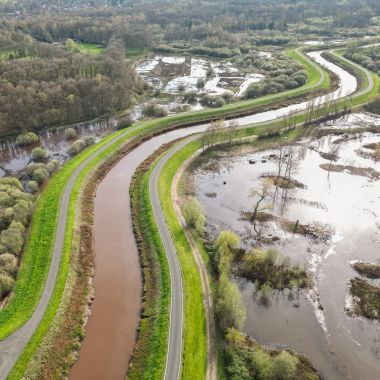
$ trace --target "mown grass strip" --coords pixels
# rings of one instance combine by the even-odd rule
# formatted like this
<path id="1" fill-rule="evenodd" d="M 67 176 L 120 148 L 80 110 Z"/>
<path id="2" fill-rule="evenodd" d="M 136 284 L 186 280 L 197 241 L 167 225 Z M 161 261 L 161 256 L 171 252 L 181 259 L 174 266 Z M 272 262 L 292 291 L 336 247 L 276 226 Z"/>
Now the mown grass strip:
<path id="1" fill-rule="evenodd" d="M 159 177 L 158 184 L 159 197 L 165 215 L 168 228 L 172 236 L 181 267 L 183 284 L 184 306 L 184 323 L 183 338 L 182 369 L 181 373 L 182 379 L 203 380 L 205 376 L 206 370 L 207 340 L 206 337 L 206 324 L 204 312 L 202 288 L 194 257 L 191 252 L 191 248 L 186 238 L 183 230 L 180 224 L 177 220 L 171 197 L 171 186 L 177 169 L 176 160 L 181 160 L 181 156 L 187 153 L 189 146 L 188 144 L 184 149 L 174 155 L 175 159 L 170 159 L 165 165 Z"/>
<path id="2" fill-rule="evenodd" d="M 149 159 L 137 169 L 132 181 L 130 189 L 132 216 L 135 236 L 140 256 L 144 281 L 144 294 L 142 319 L 139 328 L 137 344 L 134 350 L 134 360 L 128 374 L 128 379 L 145 380 L 162 379 L 164 374 L 167 354 L 167 345 L 170 316 L 170 274 L 166 255 L 155 220 L 150 200 L 149 189 L 149 179 L 152 169 L 147 170 L 153 161 Z"/>

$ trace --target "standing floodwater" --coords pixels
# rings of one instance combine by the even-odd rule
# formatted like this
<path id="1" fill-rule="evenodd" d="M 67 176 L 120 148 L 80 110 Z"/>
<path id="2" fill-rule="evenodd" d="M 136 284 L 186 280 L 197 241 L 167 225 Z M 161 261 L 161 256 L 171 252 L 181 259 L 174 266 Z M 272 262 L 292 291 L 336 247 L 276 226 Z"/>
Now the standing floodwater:
<path id="1" fill-rule="evenodd" d="M 348 294 L 349 280 L 359 275 L 350 266 L 356 260 L 372 263 L 380 262 L 380 162 L 371 158 L 370 144 L 380 143 L 379 120 L 366 115 L 352 115 L 344 127 L 359 127 L 371 123 L 372 128 L 378 128 L 379 133 L 362 132 L 354 135 L 344 134 L 305 139 L 293 147 L 295 158 L 291 177 L 303 186 L 290 189 L 279 189 L 274 197 L 271 209 L 266 211 L 275 217 L 259 224 L 260 233 L 267 238 L 262 246 L 275 248 L 307 268 L 315 282 L 311 290 L 297 294 L 289 299 L 289 293 L 274 292 L 268 304 L 261 304 L 253 283 L 237 279 L 247 311 L 246 332 L 261 343 L 288 345 L 311 359 L 316 368 L 328 379 L 350 379 L 373 380 L 380 377 L 380 322 L 349 316 L 345 308 L 350 309 L 352 301 Z M 251 221 L 244 218 L 244 212 L 253 210 L 253 200 L 249 196 L 251 190 L 258 187 L 265 176 L 277 172 L 277 149 L 254 152 L 248 150 L 232 157 L 219 152 L 214 162 L 207 162 L 197 169 L 195 179 L 196 194 L 204 206 L 211 234 L 215 234 L 222 229 L 232 229 L 241 236 L 246 248 L 257 245 L 257 236 Z M 310 226 L 321 233 L 322 238 L 289 232 L 284 229 L 279 220 L 291 221 Z M 343 122 L 331 127 L 340 129 Z M 332 161 L 333 153 L 338 157 Z"/>

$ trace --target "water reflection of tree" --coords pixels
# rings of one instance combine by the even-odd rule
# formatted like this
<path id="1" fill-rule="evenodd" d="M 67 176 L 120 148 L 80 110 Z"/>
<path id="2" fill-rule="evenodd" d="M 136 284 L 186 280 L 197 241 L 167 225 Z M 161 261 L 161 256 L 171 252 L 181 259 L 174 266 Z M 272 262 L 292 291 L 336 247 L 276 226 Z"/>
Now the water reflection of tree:
<path id="1" fill-rule="evenodd" d="M 277 171 L 276 176 L 273 181 L 273 184 L 275 188 L 273 195 L 273 208 L 276 202 L 279 206 L 279 212 L 281 216 L 284 214 L 286 206 L 288 202 L 289 188 L 288 186 L 281 186 L 282 181 L 283 179 L 290 180 L 297 166 L 300 159 L 306 152 L 302 152 L 302 146 L 299 150 L 294 146 L 288 146 L 284 147 L 282 146 L 278 148 L 277 153 L 275 159 L 277 162 Z"/>

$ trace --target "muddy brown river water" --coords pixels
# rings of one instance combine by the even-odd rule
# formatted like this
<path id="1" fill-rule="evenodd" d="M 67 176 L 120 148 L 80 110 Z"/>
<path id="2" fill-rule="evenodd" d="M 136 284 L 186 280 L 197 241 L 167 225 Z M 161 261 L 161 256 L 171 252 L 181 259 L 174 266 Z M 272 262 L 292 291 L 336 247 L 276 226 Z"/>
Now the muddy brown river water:
<path id="1" fill-rule="evenodd" d="M 307 186 L 303 189 L 281 190 L 273 200 L 273 207 L 269 212 L 276 216 L 306 224 L 317 223 L 328 226 L 331 231 L 331 238 L 324 241 L 286 232 L 274 221 L 260 225 L 263 236 L 278 237 L 278 241 L 268 244 L 307 268 L 311 274 L 315 285 L 310 291 L 297 293 L 291 302 L 286 294 L 278 292 L 273 294 L 269 304 L 264 306 L 256 294 L 254 284 L 237 278 L 242 297 L 247 310 L 246 332 L 263 344 L 289 345 L 298 352 L 307 356 L 326 379 L 347 379 L 374 380 L 380 378 L 380 323 L 362 318 L 348 316 L 344 307 L 350 307 L 352 302 L 347 292 L 349 280 L 357 275 L 349 264 L 353 261 L 380 262 L 380 180 L 343 172 L 328 172 L 319 166 L 330 162 L 319 154 L 338 150 L 339 159 L 334 164 L 364 168 L 370 167 L 380 173 L 380 163 L 362 154 L 368 152 L 363 146 L 369 143 L 380 142 L 380 133 L 375 134 L 363 132 L 359 138 L 345 140 L 339 144 L 340 136 L 328 136 L 318 139 L 303 140 L 295 149 L 297 161 L 291 177 Z M 279 153 L 275 149 L 217 159 L 217 171 L 204 170 L 201 166 L 196 172 L 196 193 L 204 207 L 212 235 L 223 229 L 231 229 L 240 235 L 246 247 L 254 247 L 256 234 L 251 223 L 242 219 L 242 211 L 249 211 L 254 205 L 249 195 L 251 189 L 259 187 L 263 174 L 276 173 L 278 163 L 269 157 Z M 379 125 L 380 119 L 364 115 L 352 115 L 349 120 L 341 125 L 337 122 L 333 127 L 359 127 L 370 120 L 372 125 Z"/>
<path id="2" fill-rule="evenodd" d="M 170 132 L 152 139 L 144 143 L 121 160 L 118 164 L 114 166 L 100 183 L 95 197 L 94 236 L 95 264 L 96 264 L 94 281 L 96 294 L 95 300 L 91 308 L 92 313 L 86 326 L 86 336 L 80 351 L 79 359 L 71 371 L 70 378 L 75 380 L 90 379 L 123 379 L 128 368 L 128 363 L 133 349 L 139 318 L 141 291 L 141 279 L 138 256 L 133 236 L 129 204 L 129 187 L 131 178 L 137 166 L 163 144 L 180 137 L 205 130 L 208 125 L 202 125 Z M 334 98 L 352 93 L 356 88 L 356 80 L 352 75 L 325 60 L 317 52 L 310 54 L 313 58 L 338 74 L 341 79 L 341 88 L 329 97 Z M 241 126 L 257 122 L 275 119 L 286 114 L 291 110 L 301 110 L 307 106 L 307 102 L 302 102 L 298 104 L 238 119 Z"/>

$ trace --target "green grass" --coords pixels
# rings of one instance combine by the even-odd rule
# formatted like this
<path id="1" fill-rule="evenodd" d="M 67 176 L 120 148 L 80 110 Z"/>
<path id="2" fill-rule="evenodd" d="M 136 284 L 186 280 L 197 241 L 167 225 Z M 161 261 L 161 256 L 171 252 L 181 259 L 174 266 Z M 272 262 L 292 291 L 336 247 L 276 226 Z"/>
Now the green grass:
<path id="1" fill-rule="evenodd" d="M 149 51 L 150 50 L 145 49 L 129 48 L 127 48 L 126 51 L 126 56 L 128 61 L 133 62 L 134 62 L 147 55 Z"/>
<path id="2" fill-rule="evenodd" d="M 139 168 L 135 174 L 131 186 L 131 205 L 135 235 L 139 250 L 144 279 L 144 290 L 143 313 L 139 328 L 139 336 L 135 350 L 133 364 L 128 374 L 128 379 L 145 380 L 162 379 L 165 371 L 170 314 L 170 274 L 166 255 L 155 220 L 150 200 L 149 189 L 149 179 L 152 169 L 146 172 Z"/>
<path id="3" fill-rule="evenodd" d="M 83 152 L 65 164 L 58 173 L 53 176 L 40 197 L 31 223 L 30 236 L 27 243 L 13 296 L 10 302 L 0 313 L 0 339 L 3 339 L 25 323 L 29 319 L 36 307 L 42 291 L 47 275 L 51 258 L 60 199 L 68 180 L 77 166 L 94 152 L 113 138 L 117 136 L 121 139 L 115 142 L 103 152 L 96 157 L 82 172 L 76 183 L 75 188 L 71 195 L 68 216 L 66 238 L 61 260 L 60 269 L 55 288 L 46 313 L 39 327 L 15 366 L 10 378 L 17 378 L 17 374 L 22 373 L 35 349 L 39 344 L 57 310 L 64 287 L 71 250 L 71 238 L 75 209 L 76 196 L 86 174 L 97 164 L 116 151 L 125 140 L 145 133 L 164 130 L 173 124 L 177 125 L 206 119 L 212 117 L 219 117 L 229 112 L 241 109 L 249 109 L 252 105 L 265 104 L 261 98 L 256 100 L 243 102 L 243 107 L 238 103 L 219 109 L 207 110 L 191 114 L 187 113 L 141 123 L 124 132 L 120 131 L 106 137 L 99 143 Z M 191 352 L 198 340 L 194 341 L 195 335 L 190 332 L 188 336 L 190 347 L 188 352 L 185 346 L 185 353 Z M 183 362 L 186 367 L 191 364 L 191 355 Z M 269 101 L 277 100 L 282 94 L 275 94 Z M 204 325 L 204 320 L 200 319 L 199 322 Z M 184 262 L 186 266 L 191 262 Z M 200 363 L 201 368 L 204 363 Z"/>
<path id="4" fill-rule="evenodd" d="M 206 324 L 203 301 L 201 281 L 190 245 L 185 236 L 183 229 L 177 219 L 171 198 L 171 187 L 175 174 L 183 160 L 183 155 L 187 155 L 188 150 L 192 148 L 191 143 L 178 153 L 174 154 L 164 167 L 159 178 L 159 196 L 162 207 L 164 211 L 168 228 L 171 233 L 181 267 L 183 283 L 184 301 L 184 318 L 183 341 L 182 364 L 182 379 L 204 379 L 206 370 L 207 340 L 206 335 Z"/>
<path id="5" fill-rule="evenodd" d="M 94 55 L 98 55 L 104 52 L 105 48 L 99 45 L 100 44 L 84 43 L 77 43 L 76 45 L 81 53 Z"/>
<path id="6" fill-rule="evenodd" d="M 367 88 L 368 84 L 368 78 L 366 74 L 367 72 L 373 78 L 374 86 L 372 90 L 353 99 L 353 106 L 361 106 L 369 101 L 379 93 L 379 77 L 374 73 L 356 64 L 353 65 L 351 61 L 343 57 L 344 50 L 342 49 L 332 50 L 331 54 L 336 60 L 337 64 L 346 69 L 351 69 L 356 77 L 361 81 L 361 89 Z"/>

